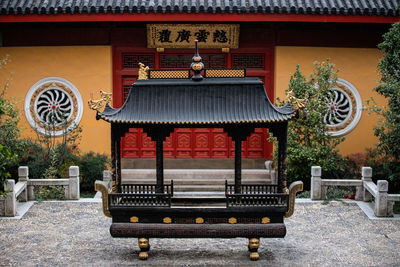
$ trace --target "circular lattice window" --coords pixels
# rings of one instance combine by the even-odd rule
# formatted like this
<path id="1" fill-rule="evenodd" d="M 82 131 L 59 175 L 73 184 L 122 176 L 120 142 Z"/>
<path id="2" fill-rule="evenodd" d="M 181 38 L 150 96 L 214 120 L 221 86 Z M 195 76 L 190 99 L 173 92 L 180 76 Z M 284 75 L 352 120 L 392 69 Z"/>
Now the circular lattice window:
<path id="1" fill-rule="evenodd" d="M 361 116 L 362 110 L 362 102 L 359 94 L 355 87 L 350 83 L 342 79 L 338 79 L 336 86 L 335 86 L 333 94 L 330 98 L 329 102 L 328 109 L 324 117 L 324 120 L 327 126 L 329 133 L 334 136 L 341 136 L 346 134 L 353 130 L 359 121 Z"/>
<path id="2" fill-rule="evenodd" d="M 56 77 L 49 77 L 39 81 L 32 86 L 26 96 L 25 101 L 25 114 L 28 121 L 35 130 L 46 135 L 57 136 L 61 136 L 67 133 L 76 127 L 79 123 L 81 119 L 83 111 L 83 104 L 81 96 L 79 92 L 73 84 L 66 80 Z"/>

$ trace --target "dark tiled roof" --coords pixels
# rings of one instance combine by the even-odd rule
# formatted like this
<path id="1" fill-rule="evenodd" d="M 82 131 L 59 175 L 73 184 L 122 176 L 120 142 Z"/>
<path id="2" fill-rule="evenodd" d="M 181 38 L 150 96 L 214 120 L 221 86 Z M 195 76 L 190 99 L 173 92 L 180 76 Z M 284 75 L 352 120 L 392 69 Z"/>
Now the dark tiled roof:
<path id="1" fill-rule="evenodd" d="M 306 14 L 361 15 L 379 15 L 388 16 L 399 15 L 397 0 L 0 0 L 0 10 L 1 14 L 51 14 L 70 13 L 74 14 L 87 13 L 195 13 L 266 13 Z"/>
<path id="2" fill-rule="evenodd" d="M 157 80 L 138 80 L 132 87 L 126 101 L 122 107 L 118 109 L 107 108 L 97 116 L 106 121 L 116 123 L 157 124 L 225 124 L 250 123 L 269 123 L 289 120 L 297 114 L 288 106 L 277 108 L 273 106 L 266 95 L 263 83 L 256 78 L 243 78 L 215 79 L 209 78 L 201 81 L 183 80 L 167 80 L 163 79 Z"/>

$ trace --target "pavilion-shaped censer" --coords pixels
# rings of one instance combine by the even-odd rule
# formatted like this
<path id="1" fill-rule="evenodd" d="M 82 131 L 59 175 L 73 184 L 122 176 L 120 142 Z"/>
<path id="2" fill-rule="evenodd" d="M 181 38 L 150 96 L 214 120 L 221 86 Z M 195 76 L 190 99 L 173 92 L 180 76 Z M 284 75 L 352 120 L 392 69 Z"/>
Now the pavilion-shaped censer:
<path id="1" fill-rule="evenodd" d="M 266 95 L 263 82 L 256 78 L 245 78 L 245 69 L 205 69 L 198 51 L 196 41 L 196 52 L 189 70 L 148 70 L 142 65 L 139 72 L 139 78 L 132 86 L 125 102 L 121 108 L 115 109 L 106 104 L 102 112 L 98 107 L 96 118 L 111 123 L 111 150 L 113 170 L 112 183 L 112 190 L 108 190 L 103 182 L 96 180 L 95 189 L 102 192 L 103 210 L 105 215 L 112 218 L 111 233 L 112 237 L 138 237 L 140 251 L 139 259 L 148 259 L 149 238 L 233 238 L 238 237 L 249 238 L 250 259 L 258 260 L 259 237 L 284 237 L 286 233 L 284 218 L 293 215 L 296 194 L 304 185 L 300 182 L 294 182 L 288 189 L 286 183 L 286 153 L 288 121 L 296 116 L 297 112 L 288 104 L 282 107 L 274 107 Z M 163 141 L 177 128 L 223 128 L 235 143 L 234 184 L 225 183 L 226 208 L 201 207 L 175 207 L 173 182 L 165 185 L 163 171 Z M 241 154 L 242 143 L 256 128 L 268 128 L 278 140 L 278 175 L 277 184 L 241 184 Z M 142 128 L 156 143 L 156 184 L 121 184 L 121 139 L 130 128 Z"/>

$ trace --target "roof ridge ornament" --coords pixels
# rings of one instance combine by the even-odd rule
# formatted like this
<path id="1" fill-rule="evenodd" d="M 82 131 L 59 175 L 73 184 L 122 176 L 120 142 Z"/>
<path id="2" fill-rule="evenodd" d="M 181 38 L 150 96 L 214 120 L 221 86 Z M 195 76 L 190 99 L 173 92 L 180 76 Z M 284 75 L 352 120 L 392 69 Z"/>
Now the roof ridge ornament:
<path id="1" fill-rule="evenodd" d="M 294 93 L 293 89 L 289 91 L 286 94 L 287 101 L 290 103 L 293 110 L 301 110 L 305 108 L 308 101 L 308 99 L 307 98 L 303 99 L 299 99 L 294 96 Z"/>
<path id="2" fill-rule="evenodd" d="M 88 101 L 88 105 L 90 109 L 95 110 L 99 112 L 102 108 L 111 103 L 112 99 L 112 93 L 105 92 L 101 90 L 100 92 L 101 98 L 102 99 L 96 100 L 91 99 Z M 92 95 L 91 93 L 91 97 L 93 97 Z"/>
<path id="3" fill-rule="evenodd" d="M 192 75 L 192 80 L 195 81 L 200 81 L 204 78 L 203 77 L 200 72 L 204 70 L 204 64 L 202 63 L 202 59 L 198 51 L 198 40 L 195 40 L 195 54 L 192 58 L 192 62 L 190 66 L 190 71 L 191 69 L 194 73 L 193 77 Z"/>
<path id="4" fill-rule="evenodd" d="M 148 79 L 148 75 L 147 71 L 149 70 L 149 67 L 144 65 L 144 64 L 140 62 L 138 63 L 139 67 L 138 80 L 146 80 Z"/>

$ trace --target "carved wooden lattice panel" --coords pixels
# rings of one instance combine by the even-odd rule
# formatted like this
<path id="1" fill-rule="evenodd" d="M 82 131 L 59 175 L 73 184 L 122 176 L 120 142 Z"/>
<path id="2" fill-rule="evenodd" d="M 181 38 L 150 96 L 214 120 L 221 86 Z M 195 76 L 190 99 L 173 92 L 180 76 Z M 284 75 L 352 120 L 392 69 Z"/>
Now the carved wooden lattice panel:
<path id="1" fill-rule="evenodd" d="M 202 128 L 198 128 L 200 129 L 194 129 L 194 142 L 193 147 L 194 151 L 192 152 L 194 153 L 193 157 L 198 158 L 208 158 L 211 156 L 210 149 L 210 139 L 211 141 L 210 134 L 212 129 Z"/>
<path id="2" fill-rule="evenodd" d="M 246 157 L 249 158 L 262 158 L 264 155 L 264 142 L 266 142 L 267 132 L 266 134 L 266 129 L 256 128 L 254 133 L 252 133 L 249 138 L 248 136 L 246 147 L 247 149 L 246 153 L 247 151 Z"/>
<path id="3" fill-rule="evenodd" d="M 150 137 L 145 133 L 143 131 L 141 128 L 141 139 L 142 143 L 141 152 L 141 157 L 146 158 L 152 158 L 156 156 L 156 142 L 152 141 Z"/>
<path id="4" fill-rule="evenodd" d="M 164 148 L 164 157 L 167 158 L 173 158 L 175 157 L 175 153 L 174 143 L 175 145 L 174 139 L 175 135 L 173 134 L 170 135 L 172 136 L 167 137 L 163 144 Z"/>
<path id="5" fill-rule="evenodd" d="M 212 145 L 211 151 L 212 151 L 211 157 L 214 158 L 228 158 L 229 156 L 229 147 L 230 139 L 227 134 L 223 132 L 223 129 L 212 129 L 211 131 Z"/>
<path id="6" fill-rule="evenodd" d="M 122 157 L 129 158 L 139 158 L 140 156 L 140 135 L 139 130 L 141 129 L 130 129 L 128 133 L 123 137 L 121 138 L 122 156 Z"/>
<path id="7" fill-rule="evenodd" d="M 123 93 L 124 101 L 126 100 L 133 83 L 137 80 L 137 77 L 130 77 L 128 78 L 124 78 L 123 81 Z"/>
<path id="8" fill-rule="evenodd" d="M 192 158 L 192 129 L 188 128 L 186 129 L 175 129 L 176 141 L 175 145 L 176 149 L 176 157 L 179 158 Z"/>
<path id="9" fill-rule="evenodd" d="M 258 69 L 264 69 L 265 67 L 265 58 L 264 54 L 233 54 L 232 57 L 232 63 L 234 68 L 239 68 Z"/>
<path id="10" fill-rule="evenodd" d="M 189 68 L 192 62 L 193 54 L 164 54 L 160 56 L 160 68 L 163 69 L 185 68 Z M 226 55 L 222 54 L 201 54 L 202 60 L 205 68 L 222 68 L 226 67 Z"/>
<path id="11" fill-rule="evenodd" d="M 122 54 L 122 68 L 124 69 L 128 68 L 129 69 L 134 68 L 138 68 L 138 63 L 142 63 L 146 66 L 149 66 L 150 68 L 154 68 L 154 55 L 152 54 L 136 54 L 124 53 L 126 54 Z"/>

